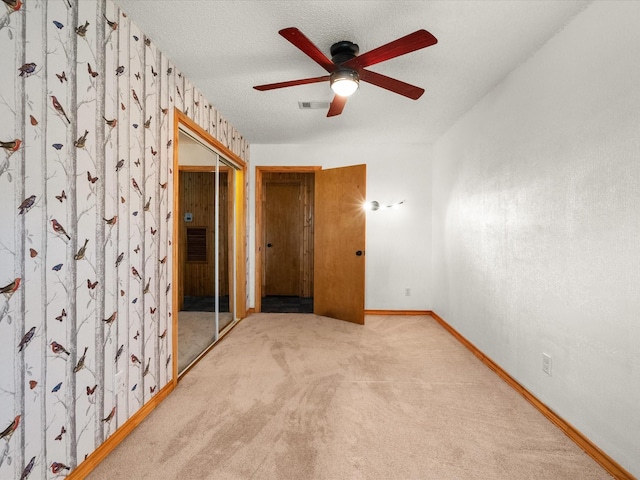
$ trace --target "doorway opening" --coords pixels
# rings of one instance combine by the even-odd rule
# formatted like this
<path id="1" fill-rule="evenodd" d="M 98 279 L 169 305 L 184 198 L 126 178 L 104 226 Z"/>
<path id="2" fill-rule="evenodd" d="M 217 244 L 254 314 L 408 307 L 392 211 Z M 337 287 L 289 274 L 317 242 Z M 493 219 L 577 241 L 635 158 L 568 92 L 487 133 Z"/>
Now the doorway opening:
<path id="1" fill-rule="evenodd" d="M 314 184 L 315 172 L 321 167 L 256 167 L 256 293 L 255 312 L 306 313 L 313 313 L 314 251 Z"/>

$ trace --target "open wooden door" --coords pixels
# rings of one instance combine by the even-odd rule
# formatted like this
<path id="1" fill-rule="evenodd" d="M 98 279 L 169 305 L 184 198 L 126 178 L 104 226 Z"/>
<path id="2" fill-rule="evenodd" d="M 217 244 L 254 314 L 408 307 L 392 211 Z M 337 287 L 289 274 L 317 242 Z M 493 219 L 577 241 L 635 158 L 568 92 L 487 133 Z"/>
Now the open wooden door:
<path id="1" fill-rule="evenodd" d="M 353 166 L 316 171 L 315 176 L 314 277 L 314 313 L 364 325 L 365 249 L 366 215 L 363 206 L 366 196 L 366 165 Z"/>

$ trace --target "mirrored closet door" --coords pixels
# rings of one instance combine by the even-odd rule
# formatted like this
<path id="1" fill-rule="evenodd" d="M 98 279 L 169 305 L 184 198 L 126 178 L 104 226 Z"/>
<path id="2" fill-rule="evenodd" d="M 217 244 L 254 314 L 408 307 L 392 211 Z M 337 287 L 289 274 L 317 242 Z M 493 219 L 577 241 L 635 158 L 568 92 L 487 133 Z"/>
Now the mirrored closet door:
<path id="1" fill-rule="evenodd" d="M 235 225 L 234 190 L 237 167 L 192 132 L 180 130 L 178 145 L 178 203 L 179 207 L 178 250 L 178 370 L 179 374 L 185 371 L 207 351 L 236 321 L 235 308 Z"/>

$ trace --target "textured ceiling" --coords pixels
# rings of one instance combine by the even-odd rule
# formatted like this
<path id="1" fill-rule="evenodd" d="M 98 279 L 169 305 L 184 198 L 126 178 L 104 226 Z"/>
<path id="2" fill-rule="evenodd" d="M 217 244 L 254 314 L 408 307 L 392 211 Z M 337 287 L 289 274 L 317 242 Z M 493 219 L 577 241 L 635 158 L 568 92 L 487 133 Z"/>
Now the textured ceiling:
<path id="1" fill-rule="evenodd" d="M 358 143 L 432 143 L 511 71 L 528 58 L 590 2 L 582 0 L 367 1 L 169 0 L 115 0 L 118 4 L 222 114 L 253 144 Z M 327 82 L 259 92 L 251 86 L 325 75 L 325 71 L 276 32 L 285 27 L 297 27 L 330 58 L 329 47 L 337 41 L 349 40 L 359 44 L 361 54 L 419 29 L 426 29 L 439 40 L 436 45 L 369 67 L 373 71 L 422 87 L 426 93 L 415 102 L 365 82 L 349 100 L 341 116 L 326 118 L 326 110 L 299 110 L 298 101 L 330 102 L 333 97 Z"/>

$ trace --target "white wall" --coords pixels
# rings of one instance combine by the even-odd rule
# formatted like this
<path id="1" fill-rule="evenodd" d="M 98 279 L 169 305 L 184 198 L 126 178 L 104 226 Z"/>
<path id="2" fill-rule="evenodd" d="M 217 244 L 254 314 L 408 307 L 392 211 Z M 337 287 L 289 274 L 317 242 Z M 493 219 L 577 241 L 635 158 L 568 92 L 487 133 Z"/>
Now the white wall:
<path id="1" fill-rule="evenodd" d="M 431 309 L 432 295 L 430 283 L 431 269 L 431 147 L 424 145 L 257 145 L 251 144 L 249 219 L 250 223 L 250 278 L 249 293 L 252 307 L 255 296 L 255 166 L 320 166 L 327 168 L 367 163 L 367 199 L 387 203 L 406 201 L 399 210 L 371 212 L 367 213 L 365 309 L 420 310 Z M 411 296 L 405 296 L 405 288 L 411 288 Z"/>
<path id="2" fill-rule="evenodd" d="M 636 476 L 640 475 L 640 28 L 640 2 L 608 1 L 593 3 L 461 119 L 435 144 L 433 156 L 433 222 L 433 309 L 533 393 Z M 552 377 L 542 373 L 542 352 L 552 356 Z"/>

